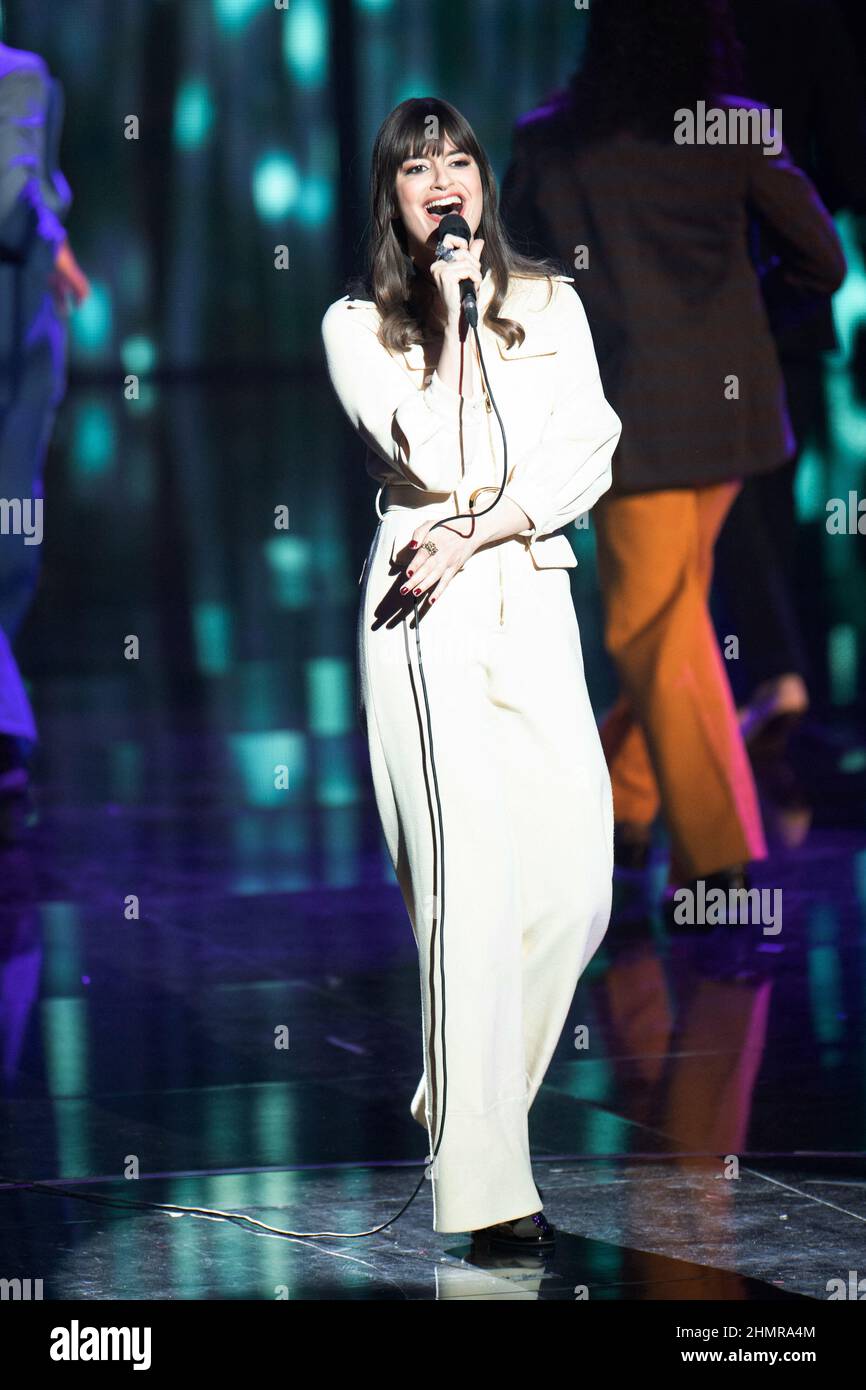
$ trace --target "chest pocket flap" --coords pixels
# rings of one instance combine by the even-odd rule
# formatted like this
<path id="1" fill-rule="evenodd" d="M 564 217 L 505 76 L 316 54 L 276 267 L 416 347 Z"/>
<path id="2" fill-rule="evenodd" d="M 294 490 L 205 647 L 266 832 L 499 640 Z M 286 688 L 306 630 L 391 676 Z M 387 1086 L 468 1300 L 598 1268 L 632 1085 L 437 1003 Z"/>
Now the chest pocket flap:
<path id="1" fill-rule="evenodd" d="M 497 336 L 497 344 L 500 356 L 504 361 L 519 360 L 540 357 L 549 357 L 557 354 L 558 346 L 556 340 L 546 333 L 535 332 L 531 327 L 527 332 L 523 342 L 508 347 L 502 339 Z"/>

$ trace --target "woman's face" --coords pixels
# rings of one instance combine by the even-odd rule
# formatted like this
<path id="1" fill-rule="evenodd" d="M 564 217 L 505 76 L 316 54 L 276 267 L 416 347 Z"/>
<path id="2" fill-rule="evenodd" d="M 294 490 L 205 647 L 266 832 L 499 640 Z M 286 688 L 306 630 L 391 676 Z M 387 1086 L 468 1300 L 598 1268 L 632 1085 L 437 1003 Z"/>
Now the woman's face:
<path id="1" fill-rule="evenodd" d="M 458 150 L 446 136 L 441 156 L 423 155 L 405 160 L 397 173 L 395 191 L 397 209 L 407 234 L 409 254 L 418 265 L 429 266 L 434 257 L 438 235 L 438 223 L 447 212 L 458 212 L 466 221 L 474 238 L 480 224 L 483 207 L 483 196 L 479 167 L 472 157 Z"/>

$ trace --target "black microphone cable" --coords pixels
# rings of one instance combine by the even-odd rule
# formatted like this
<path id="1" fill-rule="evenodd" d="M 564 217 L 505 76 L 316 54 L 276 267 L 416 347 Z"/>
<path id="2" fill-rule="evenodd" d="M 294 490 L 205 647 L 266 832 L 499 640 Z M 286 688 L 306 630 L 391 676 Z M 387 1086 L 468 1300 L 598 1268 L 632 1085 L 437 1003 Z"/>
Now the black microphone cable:
<path id="1" fill-rule="evenodd" d="M 436 806 L 440 846 L 438 882 L 440 886 L 438 924 L 441 941 L 440 950 L 441 1019 L 440 1032 L 442 1059 L 442 1101 L 438 1137 L 429 1158 L 432 1167 L 442 1142 L 447 1101 L 447 1067 L 445 1033 L 446 996 L 444 962 L 445 878 L 445 842 L 441 800 L 436 769 L 429 699 L 423 666 L 418 615 L 418 597 L 413 595 L 417 660 L 424 699 L 431 770 Z M 507 434 L 491 389 L 478 333 L 476 312 L 473 323 L 468 315 L 475 337 L 485 394 L 498 421 L 503 443 L 503 476 L 496 496 L 490 504 L 482 510 L 456 514 L 439 520 L 428 530 L 428 536 L 437 528 L 465 518 L 473 520 L 487 513 L 499 502 L 507 482 L 508 470 Z M 430 967 L 432 979 L 435 944 L 435 931 L 431 934 L 430 949 Z M 435 1048 L 430 1051 L 435 1065 Z"/>
<path id="2" fill-rule="evenodd" d="M 147 1211 L 162 1211 L 174 1217 L 187 1215 L 233 1222 L 252 1227 L 272 1235 L 309 1239 L 336 1237 L 343 1239 L 363 1238 L 379 1233 L 397 1221 L 414 1201 L 438 1153 L 442 1143 L 447 1102 L 447 1070 L 445 1026 L 444 922 L 445 918 L 445 842 L 442 809 L 433 745 L 431 712 L 422 659 L 418 615 L 418 597 L 413 595 L 417 659 L 424 699 L 431 770 L 437 813 L 439 844 L 439 911 L 441 1012 L 440 1034 L 442 1058 L 442 1104 L 433 1152 L 425 1159 L 424 1171 L 413 1192 L 398 1212 L 387 1221 L 363 1231 L 298 1231 L 274 1227 L 242 1213 L 200 1207 L 122 1198 L 100 1193 L 85 1193 L 50 1182 L 20 1180 L 0 1174 L 0 1184 L 48 1195 L 64 1196 L 101 1205 Z M 507 438 L 503 422 L 490 387 L 477 327 L 477 316 L 470 313 L 465 316 L 474 332 L 485 393 L 499 424 L 503 443 L 503 477 L 496 496 L 482 511 L 472 511 L 442 518 L 431 527 L 429 532 L 460 519 L 474 520 L 490 511 L 499 501 L 504 491 L 508 473 Z M 431 936 L 429 960 L 432 980 L 436 934 L 435 929 Z M 430 1051 L 435 1067 L 435 1045 Z M 437 836 L 434 827 L 434 856 Z"/>

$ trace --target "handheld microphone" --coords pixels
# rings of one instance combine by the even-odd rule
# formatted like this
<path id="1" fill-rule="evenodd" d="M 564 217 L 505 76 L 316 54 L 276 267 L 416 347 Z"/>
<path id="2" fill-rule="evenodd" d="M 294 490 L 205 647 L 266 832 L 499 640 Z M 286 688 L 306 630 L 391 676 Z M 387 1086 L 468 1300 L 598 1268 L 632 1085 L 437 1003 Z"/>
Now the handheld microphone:
<path id="1" fill-rule="evenodd" d="M 449 234 L 458 236 L 466 240 L 467 246 L 471 245 L 472 237 L 467 221 L 458 213 L 447 213 L 438 224 L 439 236 L 436 253 L 436 259 L 451 260 L 453 253 L 452 248 L 443 246 L 443 238 Z M 463 279 L 459 282 L 462 308 L 468 325 L 473 328 L 477 328 L 478 314 L 474 283 L 469 279 Z"/>

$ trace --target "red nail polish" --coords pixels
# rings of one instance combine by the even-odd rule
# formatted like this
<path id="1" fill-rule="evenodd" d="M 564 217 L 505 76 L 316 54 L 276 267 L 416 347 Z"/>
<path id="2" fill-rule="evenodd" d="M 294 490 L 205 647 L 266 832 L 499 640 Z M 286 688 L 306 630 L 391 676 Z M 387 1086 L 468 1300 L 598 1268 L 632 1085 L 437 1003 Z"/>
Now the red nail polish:
<path id="1" fill-rule="evenodd" d="M 410 543 L 412 549 L 416 549 L 418 547 L 418 543 L 416 540 L 412 540 Z"/>
<path id="2" fill-rule="evenodd" d="M 420 588 L 417 588 L 413 590 L 413 594 L 418 596 L 421 592 Z"/>

